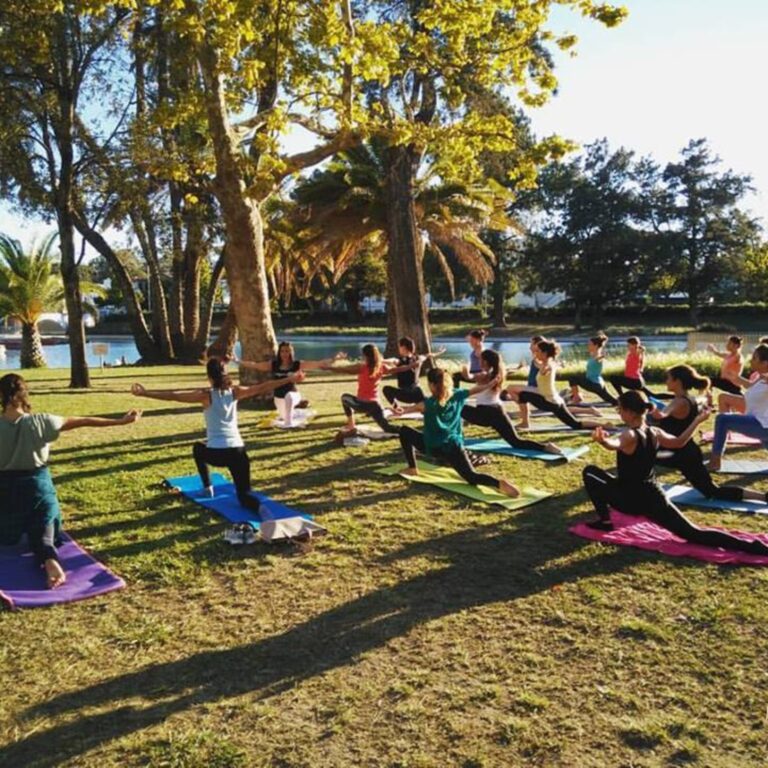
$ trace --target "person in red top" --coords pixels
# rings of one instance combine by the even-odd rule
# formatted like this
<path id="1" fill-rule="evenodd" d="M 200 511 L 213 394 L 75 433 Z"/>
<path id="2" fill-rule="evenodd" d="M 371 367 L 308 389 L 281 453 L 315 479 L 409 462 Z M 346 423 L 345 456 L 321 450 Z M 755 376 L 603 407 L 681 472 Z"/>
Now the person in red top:
<path id="1" fill-rule="evenodd" d="M 661 397 L 649 390 L 645 385 L 643 377 L 644 359 L 645 349 L 637 336 L 627 338 L 627 355 L 625 359 L 625 367 L 624 374 L 609 376 L 608 381 L 612 384 L 619 396 L 623 395 L 622 387 L 631 390 L 640 390 L 650 397 Z"/>
<path id="2" fill-rule="evenodd" d="M 347 423 L 343 432 L 352 435 L 355 431 L 355 411 L 370 416 L 385 433 L 398 434 L 400 430 L 399 426 L 391 425 L 384 415 L 383 409 L 379 402 L 379 384 L 383 376 L 389 373 L 397 373 L 409 367 L 390 367 L 383 360 L 377 347 L 372 344 L 366 344 L 361 349 L 363 359 L 359 362 L 341 366 L 323 365 L 322 369 L 335 373 L 348 374 L 352 373 L 357 375 L 357 395 L 344 393 L 340 399 L 347 419 Z M 420 364 L 416 358 L 414 366 Z"/>

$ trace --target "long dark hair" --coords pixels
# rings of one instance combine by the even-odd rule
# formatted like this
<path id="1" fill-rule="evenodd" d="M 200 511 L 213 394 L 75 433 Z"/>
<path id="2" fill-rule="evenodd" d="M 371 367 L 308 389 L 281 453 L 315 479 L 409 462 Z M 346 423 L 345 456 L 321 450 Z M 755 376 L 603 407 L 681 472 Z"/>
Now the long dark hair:
<path id="1" fill-rule="evenodd" d="M 668 368 L 666 372 L 668 376 L 680 382 L 685 390 L 695 389 L 700 390 L 708 390 L 711 386 L 711 380 L 707 377 L 700 374 L 690 366 L 685 364 L 681 364 Z"/>
<path id="2" fill-rule="evenodd" d="M 592 344 L 596 346 L 598 350 L 602 350 L 602 349 L 608 341 L 608 336 L 601 332 L 597 332 L 599 333 L 589 339 Z"/>
<path id="3" fill-rule="evenodd" d="M 18 374 L 10 373 L 0 378 L 0 402 L 3 412 L 10 406 L 15 406 L 28 414 L 31 410 L 31 405 L 28 398 L 29 393 L 27 384 L 24 378 Z"/>
<path id="4" fill-rule="evenodd" d="M 275 362 L 278 367 L 282 364 L 281 353 L 280 355 L 282 349 L 287 348 L 290 354 L 290 364 L 292 365 L 295 359 L 295 354 L 294 349 L 291 343 L 286 341 L 284 341 L 279 343 L 275 359 Z"/>
<path id="5" fill-rule="evenodd" d="M 539 341 L 537 345 L 538 349 L 542 352 L 549 358 L 556 359 L 560 353 L 561 349 L 560 345 L 556 341 L 543 339 L 544 340 Z"/>
<path id="6" fill-rule="evenodd" d="M 362 347 L 362 354 L 365 359 L 370 375 L 377 375 L 380 371 L 382 364 L 381 354 L 376 346 L 372 344 L 367 344 Z"/>
<path id="7" fill-rule="evenodd" d="M 475 329 L 467 333 L 469 337 L 482 341 L 488 336 L 488 332 L 483 329 Z"/>
<path id="8" fill-rule="evenodd" d="M 481 359 L 487 363 L 489 367 L 488 376 L 492 379 L 500 378 L 502 382 L 505 379 L 506 375 L 503 359 L 499 353 L 494 350 L 486 349 L 481 354 Z"/>
<path id="9" fill-rule="evenodd" d="M 207 361 L 206 368 L 208 377 L 213 384 L 214 388 L 221 390 L 226 390 L 232 388 L 232 380 L 227 372 L 225 362 L 219 358 L 211 358 Z"/>

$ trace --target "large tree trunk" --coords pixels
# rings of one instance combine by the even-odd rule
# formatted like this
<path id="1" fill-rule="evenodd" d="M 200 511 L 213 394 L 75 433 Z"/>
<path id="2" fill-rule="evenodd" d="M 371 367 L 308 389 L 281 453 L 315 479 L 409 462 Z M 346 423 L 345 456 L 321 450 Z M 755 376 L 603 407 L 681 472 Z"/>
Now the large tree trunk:
<path id="1" fill-rule="evenodd" d="M 206 109 L 216 162 L 216 193 L 225 223 L 226 235 L 225 261 L 228 281 L 244 359 L 264 361 L 276 354 L 276 341 L 270 311 L 263 241 L 263 222 L 259 205 L 246 195 L 246 183 L 241 170 L 238 144 L 229 122 L 223 85 L 219 72 L 217 53 L 212 47 L 202 44 L 198 55 L 205 86 Z"/>
<path id="2" fill-rule="evenodd" d="M 385 198 L 387 210 L 388 266 L 388 282 L 389 290 L 388 303 L 392 313 L 389 319 L 386 354 L 392 355 L 397 353 L 397 339 L 401 336 L 413 337 L 418 353 L 429 354 L 431 341 L 425 298 L 425 289 L 423 273 L 423 242 L 417 225 L 415 209 L 415 177 L 420 157 L 413 147 L 396 146 L 387 149 L 386 160 Z"/>
<path id="3" fill-rule="evenodd" d="M 184 252 L 183 277 L 183 348 L 180 355 L 186 360 L 196 361 L 199 357 L 199 352 L 196 348 L 201 323 L 200 312 L 201 295 L 200 274 L 202 261 L 205 256 L 204 228 L 200 211 L 187 209 L 184 217 L 186 233 L 186 242 Z"/>
<path id="4" fill-rule="evenodd" d="M 20 354 L 20 365 L 22 369 L 46 367 L 47 363 L 45 357 L 39 330 L 37 323 L 30 324 L 26 323 L 22 323 L 22 340 Z"/>
<path id="5" fill-rule="evenodd" d="M 142 362 L 149 363 L 169 362 L 149 332 L 131 277 L 127 270 L 111 247 L 100 234 L 89 226 L 82 215 L 75 214 L 75 224 L 82 237 L 107 261 L 123 295 L 129 323 L 134 340 L 141 358 Z"/>
<path id="6" fill-rule="evenodd" d="M 505 276 L 500 263 L 500 257 L 497 255 L 497 262 L 494 268 L 494 282 L 492 286 L 493 298 L 493 323 L 494 327 L 503 328 L 507 327 L 505 312 L 506 292 L 505 288 L 506 284 Z"/>

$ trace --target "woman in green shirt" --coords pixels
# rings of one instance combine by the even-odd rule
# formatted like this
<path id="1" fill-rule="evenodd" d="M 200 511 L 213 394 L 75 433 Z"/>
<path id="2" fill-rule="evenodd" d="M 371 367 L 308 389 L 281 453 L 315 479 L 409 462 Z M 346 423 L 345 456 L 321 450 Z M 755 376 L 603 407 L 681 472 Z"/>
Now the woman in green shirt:
<path id="1" fill-rule="evenodd" d="M 0 417 L 0 545 L 16 545 L 25 533 L 38 562 L 45 567 L 48 586 L 55 589 L 66 581 L 66 575 L 58 559 L 56 546 L 61 534 L 61 514 L 55 489 L 47 465 L 50 443 L 56 440 L 61 432 L 83 427 L 105 427 L 134 423 L 140 416 L 140 411 L 131 410 L 119 420 L 95 417 L 63 417 L 50 414 L 32 414 L 27 385 L 24 379 L 16 374 L 8 374 L 0 378 L 0 403 L 2 410 Z"/>
<path id="2" fill-rule="evenodd" d="M 400 430 L 400 442 L 409 467 L 402 474 L 417 475 L 416 451 L 448 462 L 465 481 L 473 485 L 485 485 L 493 487 L 513 498 L 519 496 L 519 489 L 508 481 L 475 471 L 464 447 L 462 428 L 462 411 L 468 397 L 498 385 L 496 379 L 469 389 L 458 389 L 454 392 L 451 376 L 447 370 L 436 368 L 429 371 L 427 378 L 431 395 L 421 402 L 404 408 L 396 409 L 396 413 L 422 412 L 424 416 L 424 431 L 420 432 L 404 425 Z"/>

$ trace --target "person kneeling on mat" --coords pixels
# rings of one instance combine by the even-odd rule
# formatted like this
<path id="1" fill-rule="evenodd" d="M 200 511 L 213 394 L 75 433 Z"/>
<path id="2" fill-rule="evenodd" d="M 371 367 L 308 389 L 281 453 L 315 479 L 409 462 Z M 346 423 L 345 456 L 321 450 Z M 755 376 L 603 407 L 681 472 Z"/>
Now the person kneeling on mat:
<path id="1" fill-rule="evenodd" d="M 416 451 L 448 462 L 465 481 L 473 485 L 488 485 L 513 498 L 519 496 L 519 488 L 504 479 L 498 479 L 486 474 L 476 472 L 464 447 L 461 421 L 463 408 L 469 396 L 501 385 L 496 379 L 469 389 L 453 389 L 451 374 L 444 369 L 436 368 L 430 370 L 427 376 L 430 394 L 423 402 L 397 409 L 397 414 L 420 412 L 424 414 L 424 431 L 420 432 L 408 426 L 401 427 L 399 437 L 409 467 L 402 474 L 417 476 Z"/>
<path id="2" fill-rule="evenodd" d="M 748 379 L 734 375 L 731 380 L 744 388 L 744 409 L 742 413 L 721 413 L 716 416 L 712 453 L 710 459 L 710 468 L 715 471 L 720 469 L 723 455 L 726 447 L 727 435 L 731 431 L 760 439 L 764 447 L 768 446 L 768 345 L 760 344 L 755 348 L 751 360 L 751 369 L 758 376 Z"/>
<path id="3" fill-rule="evenodd" d="M 666 372 L 666 388 L 674 395 L 674 399 L 662 410 L 654 407 L 649 417 L 653 419 L 653 425 L 674 436 L 680 436 L 696 418 L 701 410 L 698 401 L 690 395 L 690 389 L 697 389 L 708 394 L 710 390 L 710 378 L 698 374 L 692 367 L 683 364 L 671 367 Z M 758 501 L 768 501 L 768 494 L 741 488 L 737 486 L 716 486 L 704 461 L 701 449 L 694 440 L 690 440 L 683 447 L 672 451 L 669 457 L 658 456 L 657 463 L 662 466 L 677 469 L 694 488 L 705 497 L 729 501 L 753 500 Z"/>
<path id="4" fill-rule="evenodd" d="M 612 530 L 609 507 L 629 515 L 645 517 L 679 537 L 691 543 L 768 556 L 768 546 L 758 540 L 743 540 L 721 530 L 698 527 L 691 523 L 667 497 L 655 478 L 654 467 L 659 449 L 680 449 L 691 439 L 697 426 L 710 416 L 709 410 L 702 410 L 681 435 L 676 437 L 646 423 L 646 414 L 652 407 L 641 392 L 630 390 L 619 396 L 619 415 L 628 428 L 610 439 L 600 427 L 593 432 L 593 440 L 606 449 L 617 452 L 617 477 L 592 464 L 583 470 L 584 487 L 598 514 L 597 520 L 587 524 L 599 530 Z"/>
<path id="5" fill-rule="evenodd" d="M 61 514 L 56 492 L 48 467 L 49 444 L 55 441 L 61 432 L 84 427 L 107 427 L 131 424 L 140 419 L 141 411 L 131 410 L 119 419 L 95 417 L 63 417 L 45 413 L 33 415 L 26 381 L 18 374 L 8 374 L 0 378 L 0 402 L 2 409 L 0 420 L 0 545 L 16 545 L 25 533 L 37 563 L 45 568 L 48 588 L 60 587 L 67 579 L 59 560 L 56 548 L 61 539 Z"/>
<path id="6" fill-rule="evenodd" d="M 187 390 L 149 390 L 139 383 L 132 384 L 131 392 L 134 396 L 186 403 L 197 403 L 203 406 L 206 426 L 206 442 L 196 442 L 193 446 L 193 456 L 205 491 L 210 497 L 214 496 L 208 465 L 225 468 L 231 473 L 240 505 L 257 512 L 260 506 L 259 500 L 251 495 L 250 464 L 238 426 L 237 401 L 271 392 L 288 381 L 299 384 L 305 377 L 300 371 L 285 378 L 271 380 L 248 386 L 233 385 L 226 371 L 226 364 L 219 358 L 210 358 L 206 365 L 210 388 Z"/>

